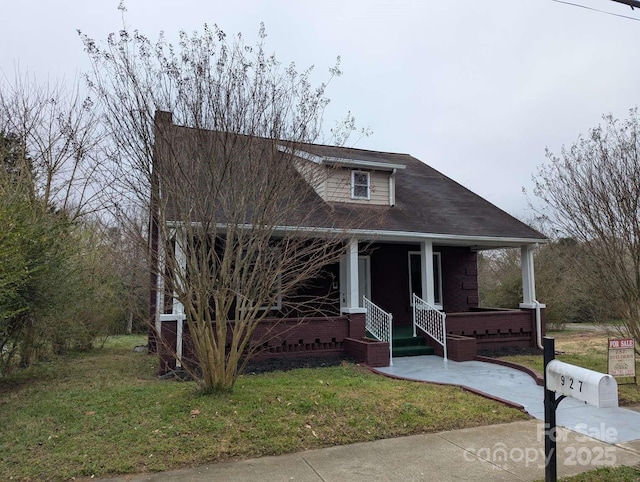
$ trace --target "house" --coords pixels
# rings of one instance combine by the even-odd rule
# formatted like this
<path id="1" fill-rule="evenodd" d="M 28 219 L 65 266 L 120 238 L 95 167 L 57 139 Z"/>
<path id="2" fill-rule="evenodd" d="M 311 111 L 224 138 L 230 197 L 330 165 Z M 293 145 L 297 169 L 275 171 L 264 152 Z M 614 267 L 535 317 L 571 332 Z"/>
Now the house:
<path id="1" fill-rule="evenodd" d="M 474 357 L 477 350 L 507 347 L 534 347 L 539 345 L 543 330 L 543 306 L 536 299 L 532 248 L 546 240 L 543 235 L 419 160 L 410 155 L 304 143 L 295 144 L 270 140 L 294 166 L 296 175 L 291 179 L 313 193 L 310 202 L 320 208 L 304 221 L 318 231 L 342 233 L 347 239 L 341 261 L 327 267 L 332 276 L 318 281 L 330 299 L 322 316 L 306 317 L 302 323 L 295 317 L 283 318 L 277 302 L 268 307 L 270 313 L 256 332 L 255 337 L 270 335 L 263 343 L 262 357 L 346 353 L 374 365 L 387 365 L 391 362 L 389 346 L 401 333 L 414 340 L 416 335 L 442 355 L 460 359 Z M 518 310 L 500 310 L 478 306 L 477 252 L 497 248 L 520 249 L 522 256 L 523 299 Z M 172 349 L 163 353 L 162 371 L 180 364 L 185 351 L 184 309 L 162 282 L 161 277 L 152 275 L 152 341 L 156 336 Z M 164 143 L 196 143 L 195 130 L 173 124 L 171 113 L 157 112 L 156 117 L 156 135 L 163 133 Z M 151 235 L 153 258 L 158 264 L 158 250 L 163 244 L 157 229 Z M 161 143 L 157 142 L 155 164 L 160 162 Z M 365 336 L 380 339 L 383 343 L 367 343 Z M 350 224 L 355 212 L 359 214 L 357 226 Z M 397 347 L 393 351 L 398 356 L 402 350 Z M 376 352 L 368 353 L 370 344 Z"/>

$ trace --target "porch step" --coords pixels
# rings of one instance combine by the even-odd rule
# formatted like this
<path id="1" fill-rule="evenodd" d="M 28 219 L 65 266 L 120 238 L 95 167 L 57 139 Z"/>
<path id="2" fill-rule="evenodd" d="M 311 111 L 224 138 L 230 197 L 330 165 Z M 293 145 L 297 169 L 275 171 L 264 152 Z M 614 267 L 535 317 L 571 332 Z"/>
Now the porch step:
<path id="1" fill-rule="evenodd" d="M 408 327 L 394 327 L 392 336 L 393 334 L 392 356 L 397 357 L 429 355 L 434 355 L 434 349 L 426 344 L 425 338 L 418 336 L 413 338 L 413 331 L 411 326 Z"/>
<path id="2" fill-rule="evenodd" d="M 414 346 L 402 346 L 398 347 L 394 346 L 392 350 L 393 357 L 406 357 L 410 356 L 433 355 L 435 350 L 432 347 L 424 345 L 416 345 Z"/>

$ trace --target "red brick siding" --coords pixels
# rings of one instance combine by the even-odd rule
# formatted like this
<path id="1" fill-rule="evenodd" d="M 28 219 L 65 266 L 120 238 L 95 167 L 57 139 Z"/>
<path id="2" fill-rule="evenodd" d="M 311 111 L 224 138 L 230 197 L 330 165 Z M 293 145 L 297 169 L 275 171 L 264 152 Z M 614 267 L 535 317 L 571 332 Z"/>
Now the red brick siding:
<path id="1" fill-rule="evenodd" d="M 478 306 L 477 260 L 477 253 L 469 251 L 469 248 L 447 247 L 440 247 L 434 246 L 434 252 L 441 252 L 443 295 L 443 308 L 445 312 L 465 312 Z"/>
<path id="2" fill-rule="evenodd" d="M 390 356 L 389 344 L 387 342 L 373 341 L 368 341 L 361 339 L 346 338 L 344 342 L 345 349 L 345 353 L 363 362 L 372 367 L 384 367 L 389 366 Z"/>
<path id="3" fill-rule="evenodd" d="M 447 351 L 448 359 L 460 362 L 474 360 L 477 355 L 477 343 L 476 338 L 449 334 L 447 337 Z M 443 347 L 429 336 L 425 336 L 428 345 L 432 346 L 436 355 L 440 356 L 444 356 L 444 351 Z"/>
<path id="4" fill-rule="evenodd" d="M 448 313 L 446 320 L 447 333 L 472 337 L 476 338 L 478 351 L 514 347 L 536 347 L 536 333 L 535 310 L 503 310 L 501 311 L 484 311 L 461 313 Z"/>
<path id="5" fill-rule="evenodd" d="M 420 245 L 410 245 L 378 243 L 372 245 L 370 250 L 366 254 L 371 254 L 371 279 L 372 301 L 385 310 L 393 314 L 394 318 L 394 324 L 405 325 L 412 323 L 412 315 L 409 292 L 409 269 L 408 252 L 420 252 Z M 478 306 L 477 263 L 477 254 L 467 248 L 434 246 L 434 252 L 441 252 L 442 271 L 443 307 L 445 312 L 467 311 Z"/>
<path id="6" fill-rule="evenodd" d="M 339 354 L 344 353 L 344 341 L 347 337 L 360 338 L 364 337 L 364 315 L 356 315 L 321 318 L 312 318 L 301 321 L 297 319 L 266 319 L 258 326 L 253 335 L 252 340 L 259 350 L 254 359 L 269 358 L 274 356 L 319 355 Z M 176 322 L 162 322 L 162 343 L 159 351 L 160 355 L 160 373 L 165 373 L 176 366 L 175 360 L 176 344 Z M 183 349 L 183 360 L 195 360 L 189 341 L 189 333 L 186 322 L 184 326 Z M 229 334 L 228 343 L 231 343 Z"/>

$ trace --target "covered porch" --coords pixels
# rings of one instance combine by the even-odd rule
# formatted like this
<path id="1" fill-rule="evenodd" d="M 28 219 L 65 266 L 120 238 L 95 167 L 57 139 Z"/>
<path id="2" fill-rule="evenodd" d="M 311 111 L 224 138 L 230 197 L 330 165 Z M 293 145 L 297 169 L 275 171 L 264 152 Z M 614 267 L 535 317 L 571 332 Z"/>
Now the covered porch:
<path id="1" fill-rule="evenodd" d="M 454 345 L 454 356 L 469 356 L 471 345 L 466 338 L 473 338 L 473 353 L 504 348 L 537 347 L 544 332 L 543 321 L 544 306 L 536 301 L 533 255 L 534 245 L 517 240 L 501 240 L 500 245 L 494 240 L 453 240 L 440 239 L 363 241 L 353 238 L 347 247 L 346 255 L 340 266 L 340 311 L 345 314 L 362 313 L 366 315 L 368 335 L 389 342 L 394 356 L 429 354 L 424 350 L 418 350 L 420 343 L 432 347 L 436 354 L 447 356 L 447 344 Z M 505 247 L 520 250 L 523 287 L 523 298 L 518 309 L 496 309 L 479 306 L 477 260 L 478 250 Z M 407 339 L 417 335 L 412 350 L 397 345 L 413 346 Z"/>
<path id="2" fill-rule="evenodd" d="M 508 310 L 479 307 L 478 288 L 477 253 L 482 249 L 490 249 L 494 244 L 451 239 L 399 239 L 378 237 L 375 241 L 352 238 L 345 248 L 345 254 L 340 263 L 327 267 L 327 275 L 318 281 L 315 289 L 328 295 L 328 310 L 320 318 L 286 318 L 276 309 L 254 335 L 254 342 L 261 347 L 257 358 L 310 355 L 319 356 L 345 353 L 374 366 L 386 366 L 393 363 L 393 356 L 435 354 L 455 360 L 473 359 L 479 351 L 517 347 L 536 347 L 543 332 L 543 307 L 536 300 L 532 244 L 519 244 L 509 247 L 521 250 L 524 293 L 519 309 Z M 181 366 L 182 358 L 191 359 L 184 308 L 174 293 L 166 290 L 162 277 L 157 277 L 154 293 L 154 333 L 161 341 L 162 372 Z M 172 245 L 177 259 L 183 256 L 177 244 Z M 371 337 L 384 342 L 379 344 L 371 343 Z"/>

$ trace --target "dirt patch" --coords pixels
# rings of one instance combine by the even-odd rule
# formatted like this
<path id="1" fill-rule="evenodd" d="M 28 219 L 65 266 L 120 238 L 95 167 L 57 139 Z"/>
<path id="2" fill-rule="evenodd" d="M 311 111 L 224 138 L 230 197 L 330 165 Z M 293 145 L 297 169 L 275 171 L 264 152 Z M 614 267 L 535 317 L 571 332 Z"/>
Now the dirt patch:
<path id="1" fill-rule="evenodd" d="M 335 366 L 339 366 L 344 363 L 357 363 L 357 360 L 342 356 L 336 355 L 334 356 L 314 356 L 294 357 L 280 357 L 254 361 L 250 361 L 244 370 L 244 374 L 256 374 L 277 371 L 287 371 L 302 368 L 317 368 Z"/>

